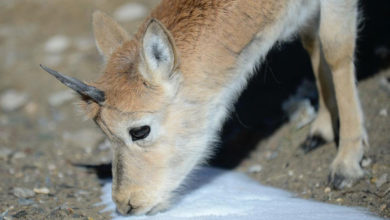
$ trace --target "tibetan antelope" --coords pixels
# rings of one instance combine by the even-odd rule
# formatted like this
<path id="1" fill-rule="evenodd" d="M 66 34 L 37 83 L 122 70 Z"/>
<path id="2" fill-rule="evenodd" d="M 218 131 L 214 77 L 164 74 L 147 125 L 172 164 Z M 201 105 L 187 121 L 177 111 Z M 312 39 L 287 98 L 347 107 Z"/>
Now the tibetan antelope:
<path id="1" fill-rule="evenodd" d="M 96 122 L 113 144 L 113 198 L 119 212 L 123 214 L 151 214 L 168 208 L 176 190 L 191 171 L 211 155 L 214 142 L 231 107 L 257 66 L 275 43 L 286 41 L 299 34 L 310 56 L 319 92 L 319 110 L 305 143 L 306 148 L 314 147 L 322 140 L 328 142 L 334 141 L 336 135 L 333 128 L 336 121 L 340 121 L 338 153 L 330 166 L 330 183 L 337 188 L 348 186 L 364 175 L 359 163 L 368 144 L 355 82 L 354 54 L 357 31 L 358 0 L 163 0 L 151 13 L 132 38 L 121 26 L 108 16 L 98 11 L 93 14 L 93 26 L 97 47 L 104 59 L 105 71 L 95 82 L 85 83 L 42 66 L 47 71 L 67 86 L 79 93 L 87 115 Z"/>

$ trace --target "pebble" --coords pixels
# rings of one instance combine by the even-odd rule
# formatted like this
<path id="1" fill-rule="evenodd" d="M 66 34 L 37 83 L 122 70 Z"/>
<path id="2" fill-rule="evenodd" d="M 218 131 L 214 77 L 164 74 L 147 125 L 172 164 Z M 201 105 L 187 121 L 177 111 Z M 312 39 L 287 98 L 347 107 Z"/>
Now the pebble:
<path id="1" fill-rule="evenodd" d="M 327 187 L 324 189 L 324 193 L 330 193 L 331 192 L 331 188 L 329 187 Z"/>
<path id="2" fill-rule="evenodd" d="M 137 19 L 145 17 L 147 13 L 147 10 L 145 6 L 141 4 L 137 3 L 128 3 L 126 4 L 121 6 L 115 10 L 114 14 L 114 18 L 119 21 L 124 22 L 132 21 Z"/>
<path id="3" fill-rule="evenodd" d="M 336 202 L 341 203 L 344 201 L 342 198 L 338 198 L 337 197 Z"/>
<path id="4" fill-rule="evenodd" d="M 24 210 L 17 212 L 16 214 L 12 215 L 12 217 L 17 218 L 22 218 L 28 215 L 28 213 Z"/>
<path id="5" fill-rule="evenodd" d="M 48 104 L 49 102 L 50 106 L 57 107 L 62 105 L 67 102 L 71 100 L 75 97 L 73 92 L 70 90 L 62 90 L 64 91 L 57 92 L 50 95 L 48 99 Z"/>
<path id="6" fill-rule="evenodd" d="M 7 160 L 12 153 L 12 151 L 10 149 L 6 148 L 0 148 L 0 160 Z"/>
<path id="7" fill-rule="evenodd" d="M 26 206 L 34 204 L 34 201 L 30 199 L 19 198 L 18 201 L 19 205 Z"/>
<path id="8" fill-rule="evenodd" d="M 3 111 L 10 112 L 18 109 L 22 107 L 27 103 L 28 99 L 28 94 L 11 89 L 6 91 L 1 95 L 0 104 Z"/>
<path id="9" fill-rule="evenodd" d="M 28 115 L 34 115 L 36 114 L 38 109 L 38 105 L 34 102 L 29 102 L 25 107 L 24 109 Z"/>
<path id="10" fill-rule="evenodd" d="M 380 211 L 382 211 L 382 212 L 387 208 L 387 204 L 382 204 L 380 207 Z"/>
<path id="11" fill-rule="evenodd" d="M 293 176 L 294 175 L 294 171 L 290 170 L 289 169 L 288 174 L 289 176 Z"/>
<path id="12" fill-rule="evenodd" d="M 40 194 L 49 194 L 50 192 L 50 190 L 48 188 L 44 187 L 42 188 L 35 188 L 33 189 L 35 193 Z"/>
<path id="13" fill-rule="evenodd" d="M 13 193 L 16 197 L 21 198 L 30 198 L 34 196 L 35 196 L 35 195 L 34 191 L 33 191 L 29 189 L 25 188 L 24 188 L 17 187 L 13 189 Z"/>
<path id="14" fill-rule="evenodd" d="M 12 157 L 13 160 L 17 160 L 26 158 L 26 154 L 23 152 L 17 152 L 13 154 Z"/>
<path id="15" fill-rule="evenodd" d="M 248 172 L 251 173 L 257 173 L 261 172 L 262 168 L 263 167 L 259 164 L 254 164 L 256 165 L 252 165 L 252 166 L 248 168 Z"/>
<path id="16" fill-rule="evenodd" d="M 387 182 L 387 177 L 388 177 L 387 173 L 385 174 L 384 174 L 379 178 L 377 179 L 375 183 L 377 188 L 379 188 L 384 184 Z"/>
<path id="17" fill-rule="evenodd" d="M 61 35 L 51 37 L 45 44 L 45 46 L 44 48 L 46 52 L 53 53 L 60 53 L 64 51 L 68 48 L 70 44 L 70 40 L 65 36 Z"/>
<path id="18" fill-rule="evenodd" d="M 267 151 L 265 154 L 266 159 L 269 160 L 275 159 L 278 155 L 278 152 Z"/>
<path id="19" fill-rule="evenodd" d="M 387 109 L 385 108 L 384 108 L 380 110 L 379 115 L 383 117 L 387 117 L 388 115 Z"/>
<path id="20" fill-rule="evenodd" d="M 371 165 L 372 161 L 372 159 L 370 158 L 364 158 L 361 163 L 362 167 L 365 168 L 366 168 Z"/>
<path id="21" fill-rule="evenodd" d="M 56 169 L 56 168 L 55 164 L 49 164 L 48 167 L 49 170 L 52 171 Z"/>

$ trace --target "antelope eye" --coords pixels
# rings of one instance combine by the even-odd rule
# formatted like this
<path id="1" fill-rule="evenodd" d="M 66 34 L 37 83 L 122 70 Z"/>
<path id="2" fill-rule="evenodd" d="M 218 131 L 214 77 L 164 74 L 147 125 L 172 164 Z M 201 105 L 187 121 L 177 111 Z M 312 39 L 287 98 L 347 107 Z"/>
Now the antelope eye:
<path id="1" fill-rule="evenodd" d="M 129 133 L 133 141 L 141 140 L 145 138 L 149 135 L 150 131 L 150 127 L 148 126 L 143 126 L 139 127 L 133 128 L 129 130 Z"/>

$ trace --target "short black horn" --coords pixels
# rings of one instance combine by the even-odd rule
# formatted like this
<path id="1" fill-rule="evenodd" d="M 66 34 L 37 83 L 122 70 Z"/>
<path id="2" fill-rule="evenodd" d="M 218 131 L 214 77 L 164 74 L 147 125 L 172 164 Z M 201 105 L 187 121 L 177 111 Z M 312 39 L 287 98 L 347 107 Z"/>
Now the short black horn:
<path id="1" fill-rule="evenodd" d="M 105 100 L 105 96 L 104 92 L 96 88 L 97 87 L 90 86 L 86 84 L 75 78 L 64 75 L 41 64 L 40 63 L 40 67 L 55 77 L 61 82 L 68 87 L 79 93 L 80 95 L 85 96 L 90 98 L 94 101 L 99 104 L 102 104 Z"/>

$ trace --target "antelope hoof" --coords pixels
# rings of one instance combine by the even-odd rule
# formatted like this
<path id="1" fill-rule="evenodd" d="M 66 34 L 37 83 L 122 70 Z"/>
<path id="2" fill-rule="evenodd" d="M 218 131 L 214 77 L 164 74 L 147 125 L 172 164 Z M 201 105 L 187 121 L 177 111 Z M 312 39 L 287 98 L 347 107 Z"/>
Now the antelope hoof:
<path id="1" fill-rule="evenodd" d="M 348 188 L 350 187 L 356 182 L 364 176 L 364 172 L 362 168 L 360 166 L 358 162 L 352 164 L 352 163 L 348 164 L 342 161 L 337 163 L 336 159 L 332 164 L 331 166 L 331 170 L 328 178 L 329 184 L 333 189 L 338 189 Z"/>
<path id="2" fill-rule="evenodd" d="M 327 142 L 322 136 L 318 135 L 309 135 L 304 142 L 300 146 L 302 150 L 303 150 L 305 154 L 310 152 L 323 145 L 327 143 Z"/>

